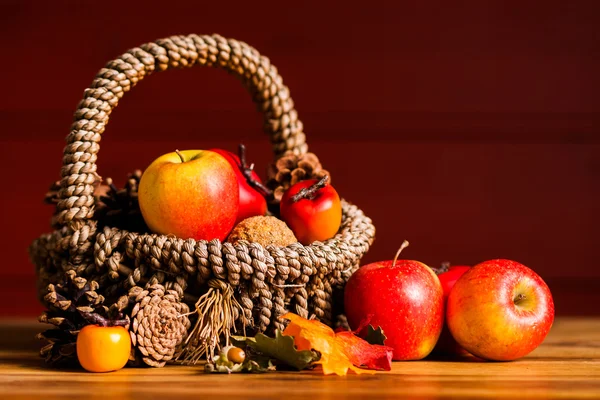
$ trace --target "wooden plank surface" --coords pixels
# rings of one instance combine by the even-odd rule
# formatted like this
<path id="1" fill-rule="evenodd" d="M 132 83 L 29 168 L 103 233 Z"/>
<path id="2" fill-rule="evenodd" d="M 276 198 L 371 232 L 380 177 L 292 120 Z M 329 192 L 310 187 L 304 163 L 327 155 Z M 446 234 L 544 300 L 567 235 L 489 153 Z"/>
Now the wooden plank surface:
<path id="1" fill-rule="evenodd" d="M 438 360 L 394 363 L 392 371 L 368 375 L 350 375 L 346 377 L 324 376 L 317 371 L 272 373 L 252 375 L 240 374 L 225 375 L 203 374 L 201 368 L 173 366 L 160 369 L 128 369 L 106 374 L 93 374 L 80 371 L 58 371 L 47 368 L 37 356 L 35 341 L 31 339 L 41 326 L 27 322 L 6 322 L 0 325 L 0 391 L 2 399 L 72 399 L 76 398 L 147 399 L 201 399 L 234 397 L 244 399 L 276 399 L 401 398 L 530 398 L 600 398 L 600 319 L 564 318 L 557 320 L 549 336 L 541 347 L 522 360 L 502 363 L 491 362 Z"/>

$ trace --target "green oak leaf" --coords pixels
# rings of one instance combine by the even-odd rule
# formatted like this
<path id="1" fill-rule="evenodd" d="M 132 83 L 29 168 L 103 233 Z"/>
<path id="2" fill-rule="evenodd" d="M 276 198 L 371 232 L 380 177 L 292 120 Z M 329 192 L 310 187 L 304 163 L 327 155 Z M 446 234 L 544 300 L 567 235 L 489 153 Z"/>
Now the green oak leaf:
<path id="1" fill-rule="evenodd" d="M 233 335 L 229 337 L 232 345 L 243 349 L 247 346 L 250 346 L 255 345 L 256 341 L 255 338 L 251 337 Z"/>
<path id="2" fill-rule="evenodd" d="M 304 369 L 314 362 L 319 360 L 320 356 L 317 352 L 308 350 L 298 351 L 295 346 L 293 337 L 284 335 L 280 330 L 276 330 L 274 339 L 260 333 L 254 337 L 232 336 L 230 338 L 233 345 L 247 350 L 247 356 L 251 360 L 256 361 L 258 365 L 254 365 L 254 370 L 271 370 L 271 365 L 270 360 L 274 360 L 298 370 Z"/>
<path id="3" fill-rule="evenodd" d="M 291 336 L 283 335 L 280 330 L 276 330 L 274 339 L 260 333 L 255 336 L 255 343 L 249 343 L 255 350 L 267 356 L 275 359 L 285 364 L 298 370 L 304 369 L 320 358 L 319 354 L 313 351 L 308 350 L 298 351 L 294 344 L 294 338 Z"/>
<path id="4" fill-rule="evenodd" d="M 376 329 L 371 325 L 369 324 L 367 328 L 367 333 L 365 337 L 365 340 L 370 344 L 380 345 L 384 345 L 385 340 L 387 339 L 381 327 L 377 327 Z"/>
<path id="5" fill-rule="evenodd" d="M 275 371 L 275 367 L 272 362 L 270 358 L 266 356 L 255 355 L 255 356 L 246 360 L 243 365 L 243 371 L 246 372 L 259 373 L 271 371 Z"/>

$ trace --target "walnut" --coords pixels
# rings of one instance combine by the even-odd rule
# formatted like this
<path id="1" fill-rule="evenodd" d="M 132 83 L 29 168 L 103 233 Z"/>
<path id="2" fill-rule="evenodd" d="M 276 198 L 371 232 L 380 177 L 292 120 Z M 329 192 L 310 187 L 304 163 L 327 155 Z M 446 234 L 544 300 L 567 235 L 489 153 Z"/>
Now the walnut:
<path id="1" fill-rule="evenodd" d="M 260 244 L 265 247 L 269 245 L 281 246 L 285 246 L 298 242 L 290 228 L 283 221 L 271 216 L 254 216 L 246 219 L 242 221 L 233 229 L 228 238 L 227 241 L 234 244 L 239 241 L 255 242 Z"/>

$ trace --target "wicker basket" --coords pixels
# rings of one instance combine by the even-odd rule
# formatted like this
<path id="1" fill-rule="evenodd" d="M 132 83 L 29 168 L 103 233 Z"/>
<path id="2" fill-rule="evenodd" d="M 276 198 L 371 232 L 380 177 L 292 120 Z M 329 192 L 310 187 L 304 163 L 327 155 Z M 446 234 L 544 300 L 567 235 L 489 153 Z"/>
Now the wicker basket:
<path id="1" fill-rule="evenodd" d="M 264 129 L 269 134 L 276 159 L 288 151 L 303 155 L 307 150 L 303 129 L 288 91 L 276 69 L 267 59 L 245 43 L 215 35 L 207 36 L 189 35 L 166 38 L 131 49 L 101 69 L 76 110 L 64 153 L 60 185 L 53 224 L 56 230 L 34 241 L 30 249 L 31 257 L 37 268 L 40 297 L 43 303 L 46 287 L 61 280 L 67 271 L 76 271 L 78 276 L 96 280 L 107 303 L 114 302 L 133 287 L 147 285 L 148 281 L 161 283 L 168 289 L 176 291 L 182 301 L 192 302 L 210 289 L 231 290 L 242 309 L 234 315 L 237 322 L 261 332 L 284 327 L 277 317 L 290 310 L 304 317 L 314 316 L 328 324 L 334 324 L 336 316 L 333 308 L 334 288 L 342 286 L 357 267 L 373 241 L 375 230 L 371 221 L 355 206 L 343 201 L 343 220 L 340 230 L 333 239 L 304 246 L 298 243 L 286 247 L 262 246 L 256 243 L 223 244 L 217 240 L 202 241 L 124 230 L 108 225 L 96 211 L 94 191 L 101 179 L 96 170 L 99 143 L 111 113 L 122 96 L 147 75 L 157 71 L 197 65 L 219 67 L 238 77 L 249 90 L 260 111 L 264 114 Z"/>

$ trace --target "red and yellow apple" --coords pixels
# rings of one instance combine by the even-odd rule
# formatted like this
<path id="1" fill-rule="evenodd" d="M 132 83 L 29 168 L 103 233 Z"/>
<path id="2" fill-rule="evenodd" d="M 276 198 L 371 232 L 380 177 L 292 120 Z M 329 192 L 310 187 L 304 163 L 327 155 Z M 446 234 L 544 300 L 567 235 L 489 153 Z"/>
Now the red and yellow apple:
<path id="1" fill-rule="evenodd" d="M 166 154 L 153 161 L 143 174 L 139 185 L 138 198 L 143 218 L 151 231 L 161 234 L 172 234 L 184 239 L 191 238 L 199 240 L 225 239 L 233 227 L 238 213 L 239 195 L 238 183 L 235 172 L 228 161 L 221 155 L 211 151 L 197 150 L 185 150 Z"/>
<path id="2" fill-rule="evenodd" d="M 444 310 L 443 291 L 439 280 L 431 268 L 421 262 L 410 260 L 391 260 L 369 264 L 361 267 L 351 276 L 346 285 L 344 294 L 345 312 L 351 328 L 356 329 L 366 321 L 373 326 L 382 328 L 387 338 L 384 344 L 393 348 L 393 360 L 418 360 L 427 356 L 435 346 L 443 326 Z"/>
<path id="3" fill-rule="evenodd" d="M 540 345 L 550 330 L 554 317 L 554 304 L 549 288 L 538 274 L 522 264 L 509 260 L 499 259 L 484 262 L 473 267 L 458 279 L 450 293 L 447 305 L 447 323 L 452 335 L 457 342 L 469 352 L 483 359 L 505 361 L 518 359 L 528 354 Z"/>

